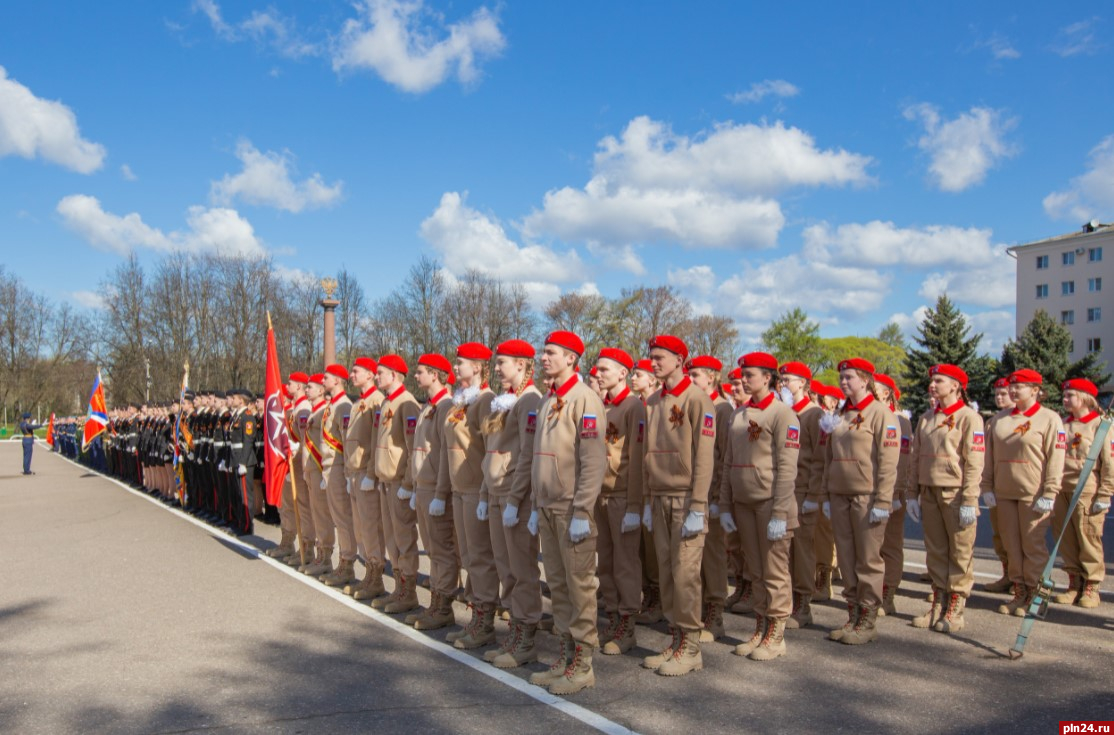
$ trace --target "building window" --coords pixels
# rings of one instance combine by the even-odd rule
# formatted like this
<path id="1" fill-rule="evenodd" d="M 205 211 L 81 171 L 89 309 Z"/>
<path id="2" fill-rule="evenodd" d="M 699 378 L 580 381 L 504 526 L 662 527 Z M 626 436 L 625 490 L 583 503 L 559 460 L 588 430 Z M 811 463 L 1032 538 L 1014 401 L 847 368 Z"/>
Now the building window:
<path id="1" fill-rule="evenodd" d="M 1102 262 L 1102 247 L 1095 247 L 1093 248 L 1089 248 L 1088 253 L 1088 258 L 1089 262 Z"/>
<path id="2" fill-rule="evenodd" d="M 1069 354 L 1075 352 L 1074 340 L 1072 340 L 1069 345 Z"/>
<path id="3" fill-rule="evenodd" d="M 1101 338 L 1088 338 L 1087 343 L 1087 349 L 1088 353 L 1101 352 L 1102 349 L 1101 344 Z"/>
<path id="4" fill-rule="evenodd" d="M 1036 269 L 1047 269 L 1049 265 L 1049 257 L 1046 255 L 1040 255 L 1036 257 Z"/>
<path id="5" fill-rule="evenodd" d="M 1088 290 L 1091 292 L 1100 292 L 1102 289 L 1102 277 L 1097 277 L 1095 278 L 1088 278 Z"/>
<path id="6" fill-rule="evenodd" d="M 1073 251 L 1070 251 L 1062 253 L 1062 265 L 1067 266 L 1074 265 L 1075 261 L 1075 254 Z"/>
<path id="7" fill-rule="evenodd" d="M 1036 299 L 1048 298 L 1048 284 L 1040 284 L 1036 286 Z"/>
<path id="8" fill-rule="evenodd" d="M 1065 310 L 1061 312 L 1061 323 L 1064 325 L 1070 325 L 1074 324 L 1074 310 Z"/>
<path id="9" fill-rule="evenodd" d="M 1087 322 L 1097 322 L 1101 320 L 1101 307 L 1095 307 L 1093 308 L 1088 308 L 1087 313 Z"/>
<path id="10" fill-rule="evenodd" d="M 1062 281 L 1062 295 L 1066 296 L 1074 294 L 1075 290 L 1074 281 Z"/>

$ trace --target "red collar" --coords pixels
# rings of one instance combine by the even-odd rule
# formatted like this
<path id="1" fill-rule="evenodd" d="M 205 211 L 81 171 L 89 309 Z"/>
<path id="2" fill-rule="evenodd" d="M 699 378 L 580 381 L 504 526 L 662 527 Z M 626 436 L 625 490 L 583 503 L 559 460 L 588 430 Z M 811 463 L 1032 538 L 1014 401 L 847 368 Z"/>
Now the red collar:
<path id="1" fill-rule="evenodd" d="M 604 401 L 605 406 L 608 405 L 616 405 L 620 403 L 630 395 L 630 391 L 629 387 L 624 386 L 624 388 L 620 394 L 612 399 L 609 395 Z"/>
<path id="2" fill-rule="evenodd" d="M 436 406 L 448 393 L 448 389 L 443 387 L 441 391 L 431 398 L 429 400 L 430 405 Z"/>
<path id="3" fill-rule="evenodd" d="M 662 394 L 663 399 L 667 395 L 675 397 L 680 395 L 691 385 L 691 381 L 688 376 L 684 376 L 682 380 L 671 390 L 663 385 Z"/>
<path id="4" fill-rule="evenodd" d="M 369 389 L 360 396 L 360 400 L 365 400 L 377 390 L 377 388 L 373 386 L 373 387 Z"/>
<path id="5" fill-rule="evenodd" d="M 343 391 L 336 396 L 328 400 L 331 405 L 335 404 L 347 395 Z"/>
<path id="6" fill-rule="evenodd" d="M 326 401 L 323 399 L 315 405 L 312 406 L 312 411 L 316 412 L 318 410 L 323 406 L 325 405 Z"/>
<path id="7" fill-rule="evenodd" d="M 949 407 L 944 408 L 938 405 L 933 411 L 937 414 L 941 413 L 946 416 L 950 416 L 966 405 L 962 399 L 959 399 Z"/>
<path id="8" fill-rule="evenodd" d="M 1090 422 L 1099 417 L 1099 413 L 1095 411 L 1091 411 L 1091 412 L 1082 417 L 1076 418 L 1074 417 L 1069 420 L 1083 424 L 1091 423 Z"/>
<path id="9" fill-rule="evenodd" d="M 489 385 L 486 381 L 481 384 L 480 389 L 481 391 L 489 388 Z"/>
<path id="10" fill-rule="evenodd" d="M 791 407 L 795 412 L 799 414 L 811 403 L 810 399 L 806 395 L 806 397 L 796 404 Z"/>
<path id="11" fill-rule="evenodd" d="M 853 404 L 848 401 L 843 410 L 844 412 L 853 411 L 861 412 L 876 399 L 871 394 L 867 394 L 865 398 L 858 404 Z"/>
<path id="12" fill-rule="evenodd" d="M 568 380 L 562 385 L 551 390 L 550 393 L 558 396 L 559 397 L 564 397 L 572 388 L 575 385 L 579 382 L 579 375 L 574 372 Z"/>
<path id="13" fill-rule="evenodd" d="M 406 389 L 404 384 L 398 387 L 392 394 L 387 397 L 387 401 L 393 401 L 401 395 Z"/>
<path id="14" fill-rule="evenodd" d="M 307 397 L 303 395 L 298 400 L 294 402 L 293 407 L 296 408 L 303 402 L 307 402 L 308 404 L 308 399 Z"/>
<path id="15" fill-rule="evenodd" d="M 1012 416 L 1021 414 L 1028 418 L 1031 417 L 1037 413 L 1041 407 L 1041 403 L 1037 402 L 1026 411 L 1022 412 L 1017 408 L 1012 409 L 1010 415 Z"/>
<path id="16" fill-rule="evenodd" d="M 764 399 L 756 403 L 752 397 L 746 404 L 747 408 L 755 408 L 759 410 L 764 410 L 771 405 L 775 397 L 773 392 L 771 390 Z"/>

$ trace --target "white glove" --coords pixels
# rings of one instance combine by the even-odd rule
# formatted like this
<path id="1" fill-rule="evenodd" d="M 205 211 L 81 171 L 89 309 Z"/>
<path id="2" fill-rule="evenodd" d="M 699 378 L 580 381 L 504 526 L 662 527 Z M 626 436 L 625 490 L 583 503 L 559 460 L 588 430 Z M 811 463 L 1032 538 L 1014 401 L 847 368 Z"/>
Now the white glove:
<path id="1" fill-rule="evenodd" d="M 590 535 L 590 522 L 586 519 L 574 517 L 570 523 L 569 532 L 570 538 L 573 543 L 578 543 L 586 538 Z"/>
<path id="2" fill-rule="evenodd" d="M 724 512 L 719 515 L 719 521 L 723 529 L 727 533 L 737 533 L 737 525 L 733 518 L 733 514 Z"/>
<path id="3" fill-rule="evenodd" d="M 297 441 L 288 440 L 289 448 L 291 454 L 295 454 L 299 452 L 301 445 Z"/>
<path id="4" fill-rule="evenodd" d="M 1091 514 L 1098 514 L 1109 510 L 1111 503 L 1108 501 L 1100 501 L 1096 500 L 1093 504 L 1091 508 Z"/>
<path id="5" fill-rule="evenodd" d="M 224 461 L 225 460 L 221 460 L 218 466 L 218 470 L 222 472 L 227 472 L 226 465 Z"/>
<path id="6" fill-rule="evenodd" d="M 476 510 L 476 516 L 478 520 L 482 521 L 486 521 L 488 518 L 488 503 L 485 501 L 479 501 Z"/>
<path id="7" fill-rule="evenodd" d="M 631 512 L 626 512 L 621 523 L 621 533 L 624 534 L 637 530 L 640 524 L 640 518 L 639 514 Z"/>
<path id="8" fill-rule="evenodd" d="M 922 520 L 921 510 L 919 500 L 915 499 L 911 499 L 906 502 L 907 514 L 914 522 L 920 523 Z"/>
<path id="9" fill-rule="evenodd" d="M 435 517 L 439 517 L 444 515 L 446 508 L 445 500 L 435 498 L 430 502 L 429 509 L 429 515 Z"/>
<path id="10" fill-rule="evenodd" d="M 981 497 L 987 508 L 994 508 L 997 506 L 995 493 L 992 491 L 988 491 L 983 493 Z"/>
<path id="11" fill-rule="evenodd" d="M 245 476 L 246 474 L 246 466 L 242 464 L 240 464 L 237 468 L 237 474 L 241 476 Z"/>
<path id="12" fill-rule="evenodd" d="M 830 501 L 824 501 L 822 504 L 822 511 L 824 516 L 829 520 L 831 519 L 831 510 Z"/>
<path id="13" fill-rule="evenodd" d="M 538 532 L 538 528 L 539 524 L 538 519 L 538 512 L 535 508 L 531 513 L 528 519 L 527 526 L 528 531 L 532 536 L 536 536 Z"/>
<path id="14" fill-rule="evenodd" d="M 720 510 L 717 503 L 710 503 L 709 506 L 709 515 L 710 519 L 717 519 L 720 514 Z"/>
<path id="15" fill-rule="evenodd" d="M 400 486 L 396 494 L 399 500 L 409 500 L 414 494 L 413 492 L 404 488 Z"/>
<path id="16" fill-rule="evenodd" d="M 959 524 L 961 528 L 965 528 L 975 524 L 977 519 L 977 506 L 960 506 L 960 520 Z"/>
<path id="17" fill-rule="evenodd" d="M 189 452 L 187 455 L 187 458 L 192 461 L 195 460 L 195 456 L 193 452 Z"/>
<path id="18" fill-rule="evenodd" d="M 787 533 L 787 521 L 783 519 L 771 519 L 768 524 L 767 531 L 767 537 L 769 541 L 777 541 L 783 539 Z"/>
<path id="19" fill-rule="evenodd" d="M 816 512 L 820 509 L 820 505 L 813 501 L 806 500 L 802 502 L 800 512 L 803 514 L 808 514 Z"/>
<path id="20" fill-rule="evenodd" d="M 704 530 L 704 513 L 699 511 L 694 511 L 690 510 L 686 517 L 682 526 L 681 533 L 681 538 L 690 538 L 699 534 Z"/>
<path id="21" fill-rule="evenodd" d="M 902 501 L 898 498 L 894 497 L 892 501 L 891 506 L 891 513 L 897 512 L 901 510 L 902 506 Z"/>
<path id="22" fill-rule="evenodd" d="M 1053 500 L 1043 497 L 1036 500 L 1033 505 L 1033 509 L 1038 513 L 1043 515 L 1044 514 L 1050 513 L 1053 507 Z"/>
<path id="23" fill-rule="evenodd" d="M 416 511 L 416 494 L 412 493 L 409 500 L 409 506 L 412 511 Z"/>
<path id="24" fill-rule="evenodd" d="M 375 482 L 369 477 L 365 475 L 362 479 L 360 483 L 360 490 L 366 492 L 371 491 L 375 489 Z"/>
<path id="25" fill-rule="evenodd" d="M 870 523 L 873 524 L 881 523 L 888 520 L 890 514 L 888 510 L 877 508 L 872 508 L 870 514 Z"/>
<path id="26" fill-rule="evenodd" d="M 327 490 L 327 481 L 328 480 L 323 477 L 320 484 L 320 489 L 323 490 Z"/>
<path id="27" fill-rule="evenodd" d="M 516 526 L 519 521 L 518 507 L 509 503 L 504 508 L 502 519 L 503 525 L 508 528 Z"/>
<path id="28" fill-rule="evenodd" d="M 646 504 L 644 507 L 641 520 L 642 524 L 648 532 L 652 532 L 652 513 L 650 504 Z"/>

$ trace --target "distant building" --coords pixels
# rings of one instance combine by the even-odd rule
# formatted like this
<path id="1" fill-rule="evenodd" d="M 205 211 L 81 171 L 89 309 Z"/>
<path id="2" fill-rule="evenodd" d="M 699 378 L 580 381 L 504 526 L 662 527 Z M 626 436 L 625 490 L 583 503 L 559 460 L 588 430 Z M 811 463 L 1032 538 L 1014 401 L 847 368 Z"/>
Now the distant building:
<path id="1" fill-rule="evenodd" d="M 1114 225 L 1092 221 L 1082 227 L 1080 231 L 1010 247 L 1008 251 L 1016 258 L 1016 327 L 1018 335 L 1025 328 L 1038 309 L 1043 309 L 1054 319 L 1060 322 L 1072 335 L 1071 361 L 1076 361 L 1089 353 L 1096 353 L 1112 368 L 1114 353 Z"/>

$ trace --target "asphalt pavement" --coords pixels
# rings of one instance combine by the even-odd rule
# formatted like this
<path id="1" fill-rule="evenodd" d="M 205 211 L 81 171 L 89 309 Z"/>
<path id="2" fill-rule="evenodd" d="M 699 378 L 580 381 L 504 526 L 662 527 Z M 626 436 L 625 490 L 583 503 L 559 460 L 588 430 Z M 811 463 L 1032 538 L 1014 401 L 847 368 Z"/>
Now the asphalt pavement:
<path id="1" fill-rule="evenodd" d="M 0 584 L 0 733 L 425 733 L 733 732 L 1052 733 L 1060 720 L 1114 719 L 1114 588 L 1105 583 L 1103 604 L 1095 611 L 1054 605 L 1047 621 L 1037 623 L 1023 659 L 1008 660 L 1021 621 L 994 612 L 1005 596 L 976 591 L 969 604 L 966 630 L 953 637 L 912 628 L 909 620 L 924 610 L 927 585 L 916 581 L 924 559 L 912 524 L 897 615 L 881 620 L 879 641 L 853 648 L 825 640 L 827 628 L 842 624 L 846 614 L 838 601 L 815 605 L 816 626 L 788 633 L 788 657 L 764 664 L 736 657 L 730 649 L 753 629 L 752 618 L 728 615 L 728 640 L 704 646 L 704 671 L 671 680 L 638 667 L 639 659 L 666 643 L 665 626 L 638 627 L 639 646 L 630 656 L 596 657 L 597 686 L 563 701 L 524 681 L 543 664 L 503 673 L 482 662 L 480 652 L 458 652 L 442 643 L 446 630 L 423 634 L 267 559 L 259 552 L 277 542 L 278 529 L 257 524 L 257 535 L 237 540 L 137 492 L 37 447 L 33 477 L 21 477 L 19 444 L 0 441 L 0 526 L 7 553 Z M 998 563 L 981 557 L 976 564 L 980 582 L 997 577 Z M 557 651 L 554 637 L 540 635 L 543 661 Z"/>

